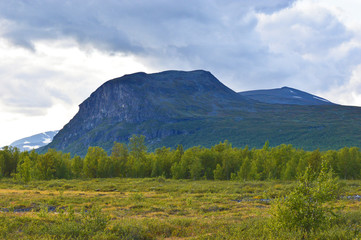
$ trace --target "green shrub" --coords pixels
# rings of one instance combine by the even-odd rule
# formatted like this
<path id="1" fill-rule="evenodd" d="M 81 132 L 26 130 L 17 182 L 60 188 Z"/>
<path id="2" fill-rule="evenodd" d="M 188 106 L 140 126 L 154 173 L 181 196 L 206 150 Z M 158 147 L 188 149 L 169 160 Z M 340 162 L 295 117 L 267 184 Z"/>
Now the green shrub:
<path id="1" fill-rule="evenodd" d="M 272 227 L 278 231 L 291 230 L 300 231 L 304 237 L 309 237 L 311 232 L 316 232 L 325 227 L 330 227 L 331 220 L 337 216 L 330 205 L 326 205 L 325 203 L 330 201 L 336 199 L 340 191 L 340 186 L 337 179 L 333 175 L 332 169 L 327 166 L 326 162 L 323 162 L 320 173 L 318 174 L 310 167 L 307 168 L 305 174 L 300 178 L 298 183 L 294 190 L 287 195 L 276 200 L 271 211 L 272 216 Z"/>

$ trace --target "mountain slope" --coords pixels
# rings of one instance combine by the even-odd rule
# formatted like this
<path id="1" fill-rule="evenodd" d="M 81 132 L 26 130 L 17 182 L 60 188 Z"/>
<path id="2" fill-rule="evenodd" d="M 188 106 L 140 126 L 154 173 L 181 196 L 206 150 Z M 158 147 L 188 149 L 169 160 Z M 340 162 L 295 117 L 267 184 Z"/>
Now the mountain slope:
<path id="1" fill-rule="evenodd" d="M 171 135 L 188 133 L 190 129 L 184 128 L 180 129 L 166 126 L 170 124 L 176 124 L 180 122 L 191 122 L 196 119 L 207 117 L 222 115 L 231 109 L 241 109 L 245 111 L 253 111 L 253 100 L 247 100 L 224 85 L 209 72 L 199 70 L 190 72 L 176 71 L 168 71 L 154 74 L 136 73 L 108 81 L 98 88 L 90 97 L 80 104 L 78 113 L 59 133 L 54 139 L 53 143 L 48 146 L 56 149 L 78 153 L 83 153 L 90 145 L 100 145 L 108 149 L 116 141 L 126 141 L 134 133 L 146 135 L 150 141 L 155 141 Z"/>
<path id="2" fill-rule="evenodd" d="M 16 147 L 20 150 L 23 151 L 27 151 L 35 149 L 37 149 L 50 143 L 55 135 L 60 131 L 49 131 L 47 132 L 46 132 L 34 135 L 17 140 L 10 144 L 10 146 Z"/>
<path id="3" fill-rule="evenodd" d="M 251 91 L 239 92 L 240 95 L 257 101 L 272 104 L 280 104 L 303 105 L 330 105 L 334 104 L 325 99 L 305 92 L 295 89 L 287 87 L 283 87 L 281 88 L 265 90 L 255 90 Z"/>
<path id="4" fill-rule="evenodd" d="M 263 103 L 241 95 L 226 87 L 209 72 L 199 70 L 190 72 L 176 71 L 169 71 L 153 74 L 137 73 L 128 75 L 108 81 L 101 86 L 87 99 L 79 105 L 79 111 L 74 117 L 54 138 L 52 143 L 41 149 L 42 153 L 50 148 L 81 155 L 85 155 L 89 146 L 100 146 L 109 152 L 114 142 L 126 142 L 134 134 L 141 134 L 146 136 L 146 142 L 150 150 L 161 146 L 174 147 L 181 143 L 185 148 L 200 145 L 208 147 L 227 139 L 235 146 L 242 147 L 246 145 L 253 147 L 261 147 L 267 139 L 274 146 L 284 143 L 310 150 L 318 148 L 322 150 L 340 148 L 346 146 L 361 146 L 360 133 L 361 109 L 356 107 L 347 107 L 333 104 L 319 105 L 305 105 L 275 104 Z"/>

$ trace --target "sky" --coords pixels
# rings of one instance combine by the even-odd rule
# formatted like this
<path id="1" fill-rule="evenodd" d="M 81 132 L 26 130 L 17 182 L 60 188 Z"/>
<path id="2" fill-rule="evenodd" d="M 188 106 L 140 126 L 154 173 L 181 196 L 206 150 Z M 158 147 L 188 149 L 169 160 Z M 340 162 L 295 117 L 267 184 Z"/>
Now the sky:
<path id="1" fill-rule="evenodd" d="M 277 88 L 287 86 L 315 94 L 339 104 L 361 106 L 361 19 L 359 15 L 361 8 L 361 0 L 244 0 L 240 1 L 222 0 L 191 0 L 187 1 L 165 0 L 142 1 L 138 0 L 31 0 L 0 0 L 0 146 L 7 145 L 18 139 L 42 132 L 61 129 L 78 112 L 78 105 L 102 84 L 108 80 L 135 72 L 153 73 L 168 70 L 188 70 L 203 69 L 209 71 L 227 86 L 236 91 Z"/>

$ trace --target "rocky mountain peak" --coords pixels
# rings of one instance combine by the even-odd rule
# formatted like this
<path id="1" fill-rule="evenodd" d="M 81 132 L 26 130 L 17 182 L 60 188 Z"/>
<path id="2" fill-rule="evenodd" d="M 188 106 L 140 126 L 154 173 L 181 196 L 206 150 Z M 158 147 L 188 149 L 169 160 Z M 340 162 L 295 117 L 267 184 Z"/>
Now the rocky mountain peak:
<path id="1" fill-rule="evenodd" d="M 83 139 L 81 143 L 85 145 L 102 140 L 105 134 L 102 129 L 113 129 L 106 134 L 112 135 L 113 141 L 126 141 L 131 135 L 130 131 L 125 131 L 126 125 L 134 127 L 143 124 L 156 124 L 157 126 L 186 119 L 191 119 L 209 115 L 214 116 L 229 108 L 253 107 L 244 98 L 224 85 L 209 72 L 201 70 L 194 71 L 167 71 L 158 73 L 148 74 L 141 72 L 127 75 L 107 81 L 92 93 L 84 102 L 79 105 L 79 111 L 74 117 L 59 133 L 51 144 L 62 150 L 67 148 L 69 143 Z M 171 130 L 148 130 L 142 134 L 154 137 L 162 137 L 173 134 Z"/>

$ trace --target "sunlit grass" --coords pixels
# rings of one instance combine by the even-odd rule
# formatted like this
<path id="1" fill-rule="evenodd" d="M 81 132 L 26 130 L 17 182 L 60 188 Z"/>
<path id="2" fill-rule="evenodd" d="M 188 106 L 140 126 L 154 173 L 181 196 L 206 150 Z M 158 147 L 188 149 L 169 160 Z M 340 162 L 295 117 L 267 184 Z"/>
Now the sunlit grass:
<path id="1" fill-rule="evenodd" d="M 276 235 L 268 228 L 269 212 L 271 201 L 276 197 L 282 196 L 292 188 L 295 182 L 268 181 L 263 182 L 257 181 L 251 182 L 229 181 L 200 181 L 157 179 L 118 179 L 65 180 L 33 181 L 26 185 L 19 184 L 10 179 L 0 179 L 0 238 L 9 239 L 63 239 L 74 239 L 160 239 L 164 238 L 175 239 L 193 238 L 202 239 L 248 239 L 269 238 L 280 239 L 284 238 L 295 239 L 300 236 L 295 233 L 280 233 Z M 361 212 L 360 214 L 361 201 L 341 199 L 333 203 L 337 207 L 341 207 L 341 216 L 351 216 L 347 226 L 334 228 L 329 234 L 322 232 L 324 239 L 353 239 L 349 236 L 360 236 Z M 361 181 L 345 181 L 345 196 L 359 193 Z M 14 210 L 27 208 L 31 210 L 23 212 L 15 212 Z M 48 211 L 49 207 L 54 207 L 55 210 Z"/>

